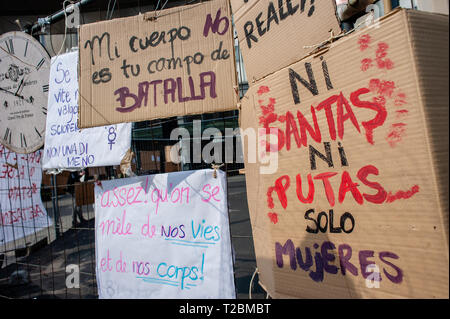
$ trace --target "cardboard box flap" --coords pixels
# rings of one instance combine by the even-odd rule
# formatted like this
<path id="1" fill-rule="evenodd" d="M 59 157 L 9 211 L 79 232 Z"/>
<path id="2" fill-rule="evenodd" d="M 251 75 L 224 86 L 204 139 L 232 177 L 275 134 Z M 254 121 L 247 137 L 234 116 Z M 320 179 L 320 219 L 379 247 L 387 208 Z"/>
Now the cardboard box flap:
<path id="1" fill-rule="evenodd" d="M 336 14 L 335 0 L 308 1 L 294 0 L 279 1 L 255 0 L 246 2 L 237 0 L 232 2 L 235 24 L 238 35 L 240 48 L 242 53 L 246 74 L 249 82 L 254 82 L 272 73 L 297 61 L 312 51 L 311 46 L 317 45 L 329 38 L 332 31 L 335 36 L 341 32 L 340 26 Z"/>
<path id="2" fill-rule="evenodd" d="M 416 67 L 416 72 L 420 75 L 417 80 L 421 90 L 421 97 L 424 107 L 424 124 L 427 128 L 427 137 L 430 148 L 430 160 L 433 164 L 433 172 L 437 179 L 437 187 L 441 204 L 443 230 L 447 239 L 447 246 L 449 238 L 449 202 L 448 198 L 449 190 L 449 133 L 448 129 L 449 119 L 449 91 L 448 87 L 449 75 L 449 54 L 448 15 L 431 13 L 413 10 L 405 10 L 410 31 L 410 36 Z"/>
<path id="3" fill-rule="evenodd" d="M 247 189 L 247 202 L 249 209 L 254 242 L 259 279 L 260 283 L 267 292 L 272 292 L 275 288 L 272 266 L 272 260 L 266 257 L 271 255 L 271 248 L 267 240 L 259 240 L 269 234 L 269 224 L 265 216 L 261 214 L 255 214 L 258 208 L 257 204 L 265 195 L 260 193 L 258 188 L 254 188 L 253 185 L 258 185 L 260 180 L 260 168 L 261 166 L 257 160 L 258 154 L 254 154 L 255 161 L 249 161 L 249 154 L 247 151 L 245 161 L 245 174 Z M 244 152 L 250 148 L 253 142 L 251 137 L 254 132 L 254 122 L 256 118 L 256 111 L 254 104 L 253 87 L 250 88 L 241 100 L 242 110 L 245 110 L 245 116 L 240 112 L 239 118 L 241 131 L 240 138 Z M 249 189 L 249 185 L 252 185 L 251 192 Z M 246 135 L 247 130 L 249 135 Z"/>

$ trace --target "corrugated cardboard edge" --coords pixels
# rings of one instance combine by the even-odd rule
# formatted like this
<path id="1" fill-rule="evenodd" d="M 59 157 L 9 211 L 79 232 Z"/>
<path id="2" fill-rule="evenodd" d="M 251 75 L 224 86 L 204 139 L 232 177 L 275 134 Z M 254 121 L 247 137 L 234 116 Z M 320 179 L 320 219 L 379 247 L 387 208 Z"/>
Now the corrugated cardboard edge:
<path id="1" fill-rule="evenodd" d="M 449 111 L 449 95 L 448 86 L 449 75 L 448 70 L 449 66 L 448 35 L 448 15 L 443 15 L 411 10 L 403 10 L 409 31 L 407 35 L 413 54 L 414 73 L 421 106 L 419 109 L 422 113 L 423 124 L 428 150 L 436 196 L 439 207 L 442 231 L 446 246 L 445 254 L 448 262 L 449 258 L 449 202 L 448 198 L 449 190 L 449 137 L 448 133 Z M 417 22 L 413 24 L 411 19 L 417 19 L 422 25 L 432 21 L 434 27 L 437 23 L 446 31 L 440 33 L 447 38 L 438 38 L 435 34 L 436 29 L 429 30 L 420 27 Z M 432 93 L 437 90 L 428 86 L 426 78 L 434 78 L 433 84 L 438 83 L 436 76 L 442 79 L 439 86 L 441 95 Z M 427 48 L 430 43 L 434 47 L 442 46 L 442 50 L 430 52 Z M 426 44 L 419 42 L 424 39 L 428 40 Z M 439 22 L 438 17 L 442 18 Z"/>
<path id="2" fill-rule="evenodd" d="M 236 104 L 236 108 L 232 110 L 235 110 L 233 111 L 240 110 L 241 103 L 240 102 L 238 72 L 236 65 L 237 60 L 236 62 L 235 60 L 234 75 L 234 81 L 235 97 L 234 99 Z M 237 58 L 236 57 L 236 51 L 234 34 L 235 32 L 235 26 L 233 22 L 231 25 L 231 30 L 230 34 L 232 43 L 233 53 L 233 59 Z M 228 8 L 230 13 L 231 21 L 233 18 L 233 13 L 231 4 L 231 0 L 227 0 L 228 6 Z M 240 126 L 240 117 L 238 120 Z"/>
<path id="3" fill-rule="evenodd" d="M 271 259 L 265 257 L 271 255 L 271 248 L 267 241 L 259 240 L 257 238 L 263 238 L 269 234 L 269 226 L 266 219 L 263 215 L 259 216 L 256 212 L 257 199 L 265 197 L 258 188 L 247 193 L 247 201 L 250 214 L 250 218 L 255 251 L 256 253 L 256 263 L 259 274 L 259 284 L 265 291 L 271 295 L 275 290 L 275 285 L 273 273 L 273 264 Z M 255 129 L 256 120 L 254 99 L 253 92 L 253 88 L 250 88 L 241 100 L 243 108 L 249 107 L 248 116 L 243 117 L 241 111 L 239 114 L 239 125 L 244 130 L 249 127 Z M 241 136 L 242 148 L 244 153 L 245 165 L 245 174 L 246 184 L 248 185 L 250 180 L 258 185 L 261 176 L 259 172 L 260 167 L 260 163 L 248 163 L 248 145 L 244 148 L 244 137 Z M 264 252 L 262 256 L 260 252 Z"/>
<path id="4" fill-rule="evenodd" d="M 78 49 L 78 63 L 77 70 L 78 90 L 78 113 L 77 126 L 80 127 L 81 121 L 80 119 L 82 115 L 80 106 L 81 102 L 81 96 L 80 92 L 81 82 L 81 64 L 80 53 L 80 49 Z M 80 37 L 81 39 L 81 34 L 83 27 L 81 24 L 78 31 L 78 40 L 77 38 L 78 44 L 78 48 L 81 48 L 81 42 Z"/>

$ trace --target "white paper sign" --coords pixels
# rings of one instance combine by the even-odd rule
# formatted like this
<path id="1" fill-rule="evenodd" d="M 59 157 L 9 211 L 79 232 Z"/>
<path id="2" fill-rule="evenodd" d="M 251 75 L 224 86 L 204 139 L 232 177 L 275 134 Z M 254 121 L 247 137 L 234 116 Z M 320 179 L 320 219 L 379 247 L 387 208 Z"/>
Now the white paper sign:
<path id="1" fill-rule="evenodd" d="M 77 75 L 78 57 L 78 52 L 66 53 L 52 58 L 49 82 L 48 104 L 44 150 L 43 165 L 43 170 L 56 169 L 71 169 L 102 166 L 119 165 L 123 157 L 131 145 L 131 123 L 111 125 L 80 130 L 77 125 L 78 113 L 78 79 Z"/>
<path id="2" fill-rule="evenodd" d="M 95 186 L 96 269 L 99 298 L 235 298 L 231 245 L 228 218 L 225 172 L 217 171 L 217 178 L 213 178 L 213 169 L 179 172 L 103 181 L 101 186 Z"/>
<path id="3" fill-rule="evenodd" d="M 0 245 L 29 235 L 44 228 L 53 225 L 52 220 L 48 218 L 46 210 L 42 202 L 40 193 L 42 177 L 41 158 L 43 152 L 39 150 L 33 153 L 27 154 L 18 154 L 9 150 L 0 144 L 0 210 L 1 214 L 0 227 Z"/>

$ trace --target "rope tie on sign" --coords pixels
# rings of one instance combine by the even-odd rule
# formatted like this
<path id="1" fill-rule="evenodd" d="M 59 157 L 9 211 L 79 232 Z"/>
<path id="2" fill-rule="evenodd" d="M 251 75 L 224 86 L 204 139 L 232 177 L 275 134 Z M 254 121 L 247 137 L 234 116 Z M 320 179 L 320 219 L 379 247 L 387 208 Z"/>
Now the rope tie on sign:
<path id="1" fill-rule="evenodd" d="M 253 281 L 257 273 L 259 277 L 259 271 L 257 267 L 256 267 L 254 272 L 250 281 L 249 288 L 249 299 L 252 299 L 252 295 Z M 266 299 L 267 299 L 271 298 L 270 294 L 266 291 Z"/>
<path id="2" fill-rule="evenodd" d="M 259 276 L 259 272 L 257 267 L 256 267 L 254 272 L 250 281 L 249 288 L 249 299 L 252 299 L 252 295 L 253 281 L 255 277 L 256 274 L 258 273 Z"/>
<path id="3" fill-rule="evenodd" d="M 164 4 L 162 5 L 161 10 L 160 8 L 156 14 L 156 17 L 154 18 L 158 18 L 160 14 L 160 13 L 165 7 L 168 2 L 168 0 L 166 0 Z M 158 2 L 159 4 L 159 1 Z"/>
<path id="4" fill-rule="evenodd" d="M 217 178 L 217 169 L 219 169 L 223 166 L 225 165 L 223 164 L 211 164 L 212 169 L 214 169 L 213 173 L 213 177 L 216 178 Z"/>
<path id="5" fill-rule="evenodd" d="M 144 21 L 156 21 L 158 17 L 159 17 L 161 13 L 160 13 L 165 7 L 168 2 L 168 0 L 165 1 L 165 2 L 160 9 L 158 9 L 160 2 L 160 0 L 158 0 L 158 2 L 153 12 L 150 12 L 144 13 L 143 17 Z"/>
<path id="6" fill-rule="evenodd" d="M 63 48 L 65 44 L 67 35 L 67 15 L 66 2 L 67 2 L 73 5 L 74 3 L 74 2 L 69 0 L 65 0 L 63 3 L 63 7 L 65 19 L 64 30 L 64 37 L 60 48 L 56 56 L 59 56 L 62 51 Z"/>

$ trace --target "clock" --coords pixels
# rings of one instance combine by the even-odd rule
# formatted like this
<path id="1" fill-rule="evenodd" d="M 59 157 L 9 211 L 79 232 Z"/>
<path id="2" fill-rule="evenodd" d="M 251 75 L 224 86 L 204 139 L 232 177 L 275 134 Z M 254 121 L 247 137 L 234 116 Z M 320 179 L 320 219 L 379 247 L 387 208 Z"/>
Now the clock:
<path id="1" fill-rule="evenodd" d="M 42 45 L 31 36 L 23 32 L 10 32 L 0 35 L 0 141 L 4 146 L 17 153 L 31 153 L 40 148 L 44 143 L 48 97 L 50 64 L 50 56 Z"/>

